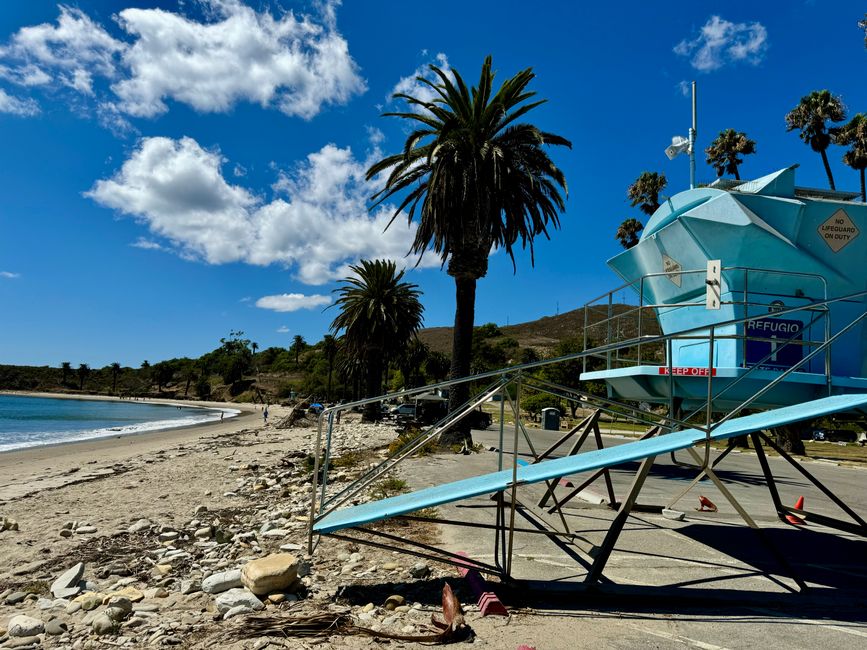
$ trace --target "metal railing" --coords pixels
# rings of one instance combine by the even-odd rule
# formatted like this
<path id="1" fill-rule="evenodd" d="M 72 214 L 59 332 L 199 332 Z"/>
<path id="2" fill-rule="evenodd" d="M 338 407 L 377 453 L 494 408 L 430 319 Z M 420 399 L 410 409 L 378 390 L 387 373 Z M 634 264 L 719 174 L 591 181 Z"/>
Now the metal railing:
<path id="1" fill-rule="evenodd" d="M 752 404 L 818 355 L 825 352 L 828 394 L 833 388 L 829 352 L 833 343 L 867 318 L 866 310 L 835 333 L 818 342 L 809 342 L 815 348 L 716 422 L 712 421 L 713 401 L 742 381 L 769 359 L 773 351 L 717 393 L 713 391 L 714 367 L 714 344 L 717 330 L 766 318 L 781 317 L 802 312 L 824 314 L 832 304 L 866 298 L 867 290 L 844 296 L 810 302 L 806 305 L 783 308 L 771 314 L 758 314 L 695 327 L 681 332 L 638 337 L 554 358 L 527 363 L 326 408 L 319 416 L 315 450 L 309 519 L 308 551 L 313 551 L 313 524 L 332 512 L 422 448 L 427 443 L 456 424 L 474 409 L 496 395 L 500 394 L 500 456 L 503 450 L 505 400 L 509 401 L 515 415 L 516 437 L 519 427 L 532 448 L 532 443 L 522 423 L 519 404 L 520 387 L 544 392 L 612 413 L 627 411 L 632 419 L 649 426 L 658 425 L 670 430 L 693 426 L 688 421 L 699 413 L 704 413 L 704 426 L 696 427 L 706 431 L 705 467 L 709 457 L 710 433 L 718 426 Z M 641 411 L 630 405 L 595 396 L 529 374 L 534 371 L 557 364 L 607 355 L 639 344 L 664 344 L 668 350 L 667 358 L 670 400 L 674 393 L 671 350 L 671 342 L 682 339 L 708 340 L 707 399 L 701 407 L 686 417 L 675 416 L 672 401 L 666 416 Z M 335 414 L 376 402 L 401 399 L 462 384 L 487 381 L 487 385 L 457 409 L 418 434 L 348 486 L 331 496 L 327 495 L 328 469 L 330 461 Z M 518 391 L 515 400 L 509 395 L 512 387 Z M 794 334 L 783 346 L 795 343 Z M 322 441 L 324 427 L 326 444 L 323 450 Z M 502 469 L 502 456 L 497 465 Z"/>

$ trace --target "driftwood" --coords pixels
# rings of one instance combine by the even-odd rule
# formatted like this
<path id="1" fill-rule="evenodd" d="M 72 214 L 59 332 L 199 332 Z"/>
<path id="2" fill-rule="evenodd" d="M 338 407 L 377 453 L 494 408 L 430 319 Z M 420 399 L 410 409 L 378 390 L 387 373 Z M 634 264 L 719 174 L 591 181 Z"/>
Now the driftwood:
<path id="1" fill-rule="evenodd" d="M 473 633 L 465 623 L 462 608 L 447 582 L 443 588 L 442 600 L 443 620 L 439 621 L 433 613 L 430 621 L 439 631 L 431 630 L 429 634 L 413 635 L 405 635 L 373 630 L 353 623 L 352 618 L 346 613 L 321 613 L 302 616 L 277 617 L 263 616 L 255 616 L 247 617 L 243 624 L 235 631 L 235 636 L 241 638 L 255 638 L 264 636 L 295 637 L 326 637 L 334 635 L 354 635 L 413 642 L 421 642 L 443 644 L 467 639 Z"/>

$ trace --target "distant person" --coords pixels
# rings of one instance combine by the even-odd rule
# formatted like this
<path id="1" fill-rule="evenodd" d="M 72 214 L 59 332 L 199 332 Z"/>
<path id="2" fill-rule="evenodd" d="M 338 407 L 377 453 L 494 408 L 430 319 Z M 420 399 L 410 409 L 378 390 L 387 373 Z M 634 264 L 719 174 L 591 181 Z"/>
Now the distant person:
<path id="1" fill-rule="evenodd" d="M 268 425 L 267 424 L 268 416 L 268 408 L 267 405 L 264 409 L 263 414 L 263 418 L 264 424 Z"/>
<path id="2" fill-rule="evenodd" d="M 224 412 L 221 411 L 220 416 L 220 421 L 223 422 L 224 416 Z"/>

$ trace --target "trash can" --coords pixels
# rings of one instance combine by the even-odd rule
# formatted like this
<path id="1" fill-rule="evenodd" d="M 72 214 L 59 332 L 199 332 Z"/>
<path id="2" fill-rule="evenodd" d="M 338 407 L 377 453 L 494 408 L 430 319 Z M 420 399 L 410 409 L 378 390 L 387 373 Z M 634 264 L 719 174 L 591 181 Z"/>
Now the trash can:
<path id="1" fill-rule="evenodd" d="M 560 426 L 560 413 L 557 408 L 549 407 L 541 410 L 542 428 L 546 430 L 559 430 Z"/>

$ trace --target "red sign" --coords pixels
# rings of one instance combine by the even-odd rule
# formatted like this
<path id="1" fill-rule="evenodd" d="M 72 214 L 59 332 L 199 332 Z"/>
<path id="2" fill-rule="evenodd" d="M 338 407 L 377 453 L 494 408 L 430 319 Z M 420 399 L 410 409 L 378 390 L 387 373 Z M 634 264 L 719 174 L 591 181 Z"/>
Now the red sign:
<path id="1" fill-rule="evenodd" d="M 675 376 L 706 377 L 708 376 L 708 367 L 673 367 L 671 370 L 671 374 Z M 661 366 L 658 370 L 658 375 L 669 375 L 669 368 L 666 366 Z M 711 376 L 716 376 L 717 373 L 716 368 L 712 368 Z"/>

